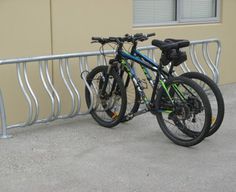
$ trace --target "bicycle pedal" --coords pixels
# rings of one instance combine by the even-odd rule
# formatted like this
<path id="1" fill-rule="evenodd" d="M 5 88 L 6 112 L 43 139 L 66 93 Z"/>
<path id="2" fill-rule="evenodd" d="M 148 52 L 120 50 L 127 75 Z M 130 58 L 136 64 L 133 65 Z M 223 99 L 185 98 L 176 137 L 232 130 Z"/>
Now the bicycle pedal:
<path id="1" fill-rule="evenodd" d="M 212 116 L 211 120 L 211 124 L 214 124 L 216 121 L 216 117 L 214 116 Z"/>
<path id="2" fill-rule="evenodd" d="M 117 119 L 118 115 L 118 113 L 114 112 L 112 116 L 112 119 Z"/>

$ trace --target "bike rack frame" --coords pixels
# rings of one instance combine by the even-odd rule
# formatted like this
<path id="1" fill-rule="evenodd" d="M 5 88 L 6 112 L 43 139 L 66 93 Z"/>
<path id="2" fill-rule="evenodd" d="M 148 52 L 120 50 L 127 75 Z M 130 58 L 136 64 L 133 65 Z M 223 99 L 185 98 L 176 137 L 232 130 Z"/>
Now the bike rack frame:
<path id="1" fill-rule="evenodd" d="M 17 75 L 18 82 L 28 105 L 28 115 L 25 122 L 12 125 L 7 125 L 6 119 L 6 115 L 2 93 L 0 88 L 0 107 L 1 129 L 1 133 L 0 138 L 4 139 L 12 137 L 8 133 L 7 129 L 29 126 L 35 124 L 47 123 L 59 119 L 66 119 L 81 115 L 89 114 L 92 108 L 94 99 L 92 95 L 92 90 L 86 80 L 86 75 L 90 70 L 88 60 L 89 57 L 96 57 L 96 65 L 107 65 L 101 53 L 97 51 L 95 52 L 90 52 L 66 54 L 24 58 L 0 60 L 0 65 L 16 65 Z M 221 51 L 221 44 L 219 40 L 215 39 L 206 39 L 208 40 L 191 41 L 189 48 L 189 54 L 191 58 L 192 64 L 198 72 L 205 74 L 207 73 L 203 66 L 199 61 L 196 48 L 200 46 L 202 47 L 202 55 L 206 64 L 210 69 L 212 73 L 212 78 L 217 84 L 219 81 L 219 67 Z M 35 94 L 29 81 L 27 67 L 27 63 L 33 63 L 39 65 L 39 70 L 40 78 L 44 88 L 50 98 L 51 108 L 50 112 L 47 118 L 43 119 L 39 119 L 39 106 L 38 99 Z M 49 61 L 59 64 L 60 75 L 70 95 L 72 102 L 71 108 L 69 113 L 65 115 L 61 115 L 61 99 L 53 83 L 49 73 Z M 75 59 L 78 61 L 81 77 L 85 86 L 86 86 L 91 94 L 91 104 L 85 112 L 81 112 L 81 96 L 79 91 L 75 84 L 71 74 L 70 60 Z M 160 52 L 155 46 L 147 46 L 139 48 L 140 51 L 146 51 L 147 56 L 151 57 L 156 62 L 156 51 Z M 209 44 L 216 44 L 216 51 L 215 60 L 213 61 L 209 53 Z M 189 72 L 191 64 L 186 62 L 181 65 L 182 72 Z M 113 50 L 108 50 L 103 54 L 108 55 L 114 54 Z"/>

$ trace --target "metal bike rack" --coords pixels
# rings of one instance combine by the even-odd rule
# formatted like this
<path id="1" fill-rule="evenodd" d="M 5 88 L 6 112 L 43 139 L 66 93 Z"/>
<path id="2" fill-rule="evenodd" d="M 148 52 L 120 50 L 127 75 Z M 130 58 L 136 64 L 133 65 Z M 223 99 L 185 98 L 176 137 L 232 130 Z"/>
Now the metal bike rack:
<path id="1" fill-rule="evenodd" d="M 6 121 L 6 114 L 4 104 L 4 100 L 0 89 L 0 103 L 1 133 L 0 138 L 8 138 L 12 136 L 8 134 L 8 129 L 30 126 L 30 125 L 50 122 L 59 119 L 65 119 L 74 117 L 80 115 L 86 115 L 91 111 L 94 101 L 92 90 L 86 80 L 86 75 L 90 70 L 88 60 L 89 57 L 96 57 L 96 65 L 106 65 L 106 63 L 99 51 L 94 52 L 90 52 L 67 54 L 55 55 L 13 59 L 0 60 L 0 65 L 16 65 L 18 83 L 27 102 L 28 108 L 28 114 L 27 118 L 24 122 L 12 125 L 8 125 Z M 210 69 L 213 75 L 213 79 L 217 84 L 219 81 L 219 66 L 221 50 L 221 44 L 219 40 L 215 39 L 208 39 L 210 40 L 192 41 L 190 44 L 189 51 L 193 66 L 200 72 L 206 74 L 206 72 L 200 63 L 196 51 L 196 46 L 202 46 L 202 55 L 207 65 Z M 39 66 L 39 75 L 44 88 L 50 99 L 50 112 L 45 119 L 39 119 L 39 102 L 29 81 L 27 67 L 30 62 Z M 49 71 L 49 61 L 59 64 L 60 75 L 71 98 L 72 103 L 69 114 L 61 115 L 61 99 L 51 79 Z M 72 59 L 76 59 L 79 66 L 79 73 L 84 84 L 89 90 L 91 98 L 91 104 L 85 112 L 81 112 L 81 97 L 80 92 L 76 86 L 72 77 L 71 72 L 70 62 Z M 156 47 L 152 46 L 138 48 L 143 51 L 156 62 L 156 51 L 160 52 Z M 217 50 L 214 62 L 211 58 L 209 52 L 209 44 L 217 44 Z M 182 71 L 186 72 L 190 71 L 190 64 L 184 63 L 181 66 Z M 106 55 L 114 54 L 114 51 L 109 50 L 104 53 Z"/>

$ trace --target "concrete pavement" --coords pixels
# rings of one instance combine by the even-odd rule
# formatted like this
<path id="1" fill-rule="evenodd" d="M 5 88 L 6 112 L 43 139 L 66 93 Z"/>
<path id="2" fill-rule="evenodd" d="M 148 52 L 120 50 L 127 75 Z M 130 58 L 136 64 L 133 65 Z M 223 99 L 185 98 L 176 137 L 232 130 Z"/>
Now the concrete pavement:
<path id="1" fill-rule="evenodd" d="M 236 192 L 236 84 L 221 86 L 225 101 L 226 107 L 225 118 L 220 130 L 211 137 L 206 139 L 198 145 L 191 148 L 186 148 L 175 145 L 164 136 L 160 129 L 154 116 L 147 114 L 138 117 L 128 123 L 122 124 L 113 129 L 104 128 L 97 125 L 90 116 L 85 116 L 63 121 L 57 121 L 47 125 L 38 125 L 20 129 L 15 129 L 10 131 L 14 138 L 7 140 L 0 140 L 0 192 L 155 192 L 198 192 L 202 191 L 207 192 Z"/>

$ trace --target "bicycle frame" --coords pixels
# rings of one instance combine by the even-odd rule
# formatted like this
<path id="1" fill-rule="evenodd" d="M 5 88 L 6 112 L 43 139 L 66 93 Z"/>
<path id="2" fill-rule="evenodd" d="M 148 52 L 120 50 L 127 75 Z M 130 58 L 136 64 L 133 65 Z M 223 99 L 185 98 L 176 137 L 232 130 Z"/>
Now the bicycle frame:
<path id="1" fill-rule="evenodd" d="M 139 52 L 135 50 L 135 54 L 131 54 L 127 52 L 122 50 L 118 50 L 117 57 L 121 62 L 121 65 L 124 66 L 124 67 L 127 72 L 129 76 L 133 81 L 135 85 L 136 86 L 141 97 L 149 110 L 153 107 L 155 106 L 155 97 L 157 92 L 157 88 L 160 81 L 162 87 L 168 92 L 164 82 L 162 79 L 161 73 L 162 69 L 161 68 L 161 64 L 157 66 L 151 59 L 143 55 Z M 128 61 L 129 60 L 130 60 L 139 64 L 143 70 L 149 82 L 152 86 L 153 90 L 152 91 L 151 100 L 149 101 L 147 97 L 137 76 L 135 71 L 131 65 Z M 147 69 L 147 68 L 155 72 L 156 72 L 156 78 L 154 82 L 150 74 Z M 172 101 L 172 99 L 170 96 L 170 100 Z"/>
<path id="2" fill-rule="evenodd" d="M 145 61 L 146 62 L 150 65 L 155 66 L 157 68 L 159 68 L 159 64 L 155 62 L 150 58 L 140 52 L 136 49 L 135 48 L 132 52 L 132 54 L 140 59 Z M 153 87 L 154 84 L 153 79 L 149 72 L 145 66 L 141 65 L 141 67 L 150 85 Z M 168 72 L 162 69 L 161 71 L 160 71 L 163 78 L 165 79 L 171 76 L 171 71 Z"/>
<path id="3" fill-rule="evenodd" d="M 173 70 L 173 65 L 171 65 L 169 72 L 164 71 L 162 65 L 162 63 L 158 64 L 156 63 L 151 59 L 141 53 L 136 49 L 137 45 L 137 42 L 135 42 L 132 48 L 131 53 L 128 52 L 123 49 L 123 43 L 120 42 L 117 47 L 115 59 L 113 59 L 109 61 L 110 65 L 108 68 L 108 74 L 111 69 L 115 67 L 116 69 L 119 62 L 123 67 L 124 69 L 119 72 L 122 78 L 122 74 L 125 70 L 128 74 L 128 76 L 127 80 L 132 79 L 133 82 L 137 89 L 139 94 L 146 106 L 148 111 L 151 111 L 152 113 L 161 112 L 166 112 L 170 113 L 172 111 L 168 110 L 160 110 L 155 108 L 155 104 L 157 91 L 159 83 L 166 93 L 171 103 L 174 105 L 174 101 L 170 94 L 169 95 L 168 89 L 165 84 L 165 80 L 166 80 L 170 77 Z M 151 99 L 148 99 L 143 89 L 144 89 L 141 82 L 137 76 L 135 71 L 129 61 L 131 61 L 139 64 L 141 67 L 147 79 L 152 86 L 152 90 Z M 173 88 L 181 100 L 185 100 L 180 90 L 178 90 L 178 86 L 172 85 Z M 156 73 L 156 75 L 155 80 L 153 80 L 148 70 L 148 69 Z M 105 84 L 102 89 L 102 93 L 105 92 L 106 86 L 106 81 Z M 128 81 L 127 84 L 128 86 Z"/>
<path id="4" fill-rule="evenodd" d="M 155 98 L 157 91 L 158 85 L 160 82 L 160 86 L 163 87 L 166 93 L 172 104 L 174 104 L 173 100 L 169 93 L 164 81 L 168 79 L 170 77 L 173 70 L 173 66 L 171 65 L 169 72 L 163 70 L 162 67 L 162 63 L 158 64 L 148 57 L 137 50 L 134 45 L 132 49 L 131 53 L 128 52 L 121 49 L 118 49 L 117 58 L 115 59 L 119 59 L 126 70 L 129 76 L 133 81 L 138 90 L 139 93 L 144 102 L 149 110 L 153 109 L 152 110 L 152 112 L 158 112 L 153 110 L 155 106 Z M 141 67 L 149 83 L 152 87 L 152 91 L 151 100 L 149 101 L 144 91 L 143 90 L 141 83 L 138 78 L 132 66 L 133 65 L 128 62 L 128 60 L 138 63 Z M 186 100 L 180 90 L 178 90 L 178 86 L 176 85 L 177 86 L 173 86 L 173 88 L 178 95 L 178 97 L 182 100 Z M 153 79 L 148 70 L 149 69 L 152 71 L 156 72 L 155 82 Z M 164 112 L 170 112 L 169 110 L 167 111 L 164 110 Z"/>

